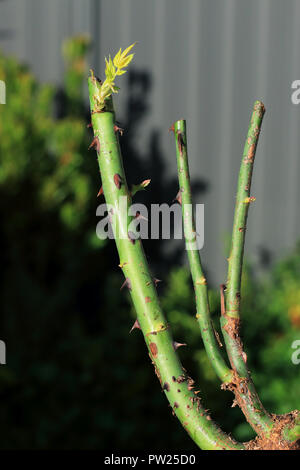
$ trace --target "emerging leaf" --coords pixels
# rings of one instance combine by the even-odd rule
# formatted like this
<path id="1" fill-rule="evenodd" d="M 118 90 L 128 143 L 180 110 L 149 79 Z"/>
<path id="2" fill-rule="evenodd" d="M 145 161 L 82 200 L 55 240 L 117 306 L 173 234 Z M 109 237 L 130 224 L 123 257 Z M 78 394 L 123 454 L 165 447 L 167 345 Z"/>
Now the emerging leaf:
<path id="1" fill-rule="evenodd" d="M 125 49 L 121 55 L 122 55 L 122 59 L 123 58 L 128 54 L 128 51 L 129 53 L 131 49 L 135 46 L 136 42 L 134 43 Z"/>
<path id="2" fill-rule="evenodd" d="M 134 55 L 134 54 L 127 56 L 128 52 L 133 48 L 136 43 L 134 43 L 128 47 L 122 52 L 121 48 L 116 55 L 114 59 L 114 66 L 120 69 L 125 68 L 131 61 Z"/>
<path id="3" fill-rule="evenodd" d="M 115 56 L 113 60 L 113 62 L 116 68 L 117 66 L 118 68 L 118 65 L 121 55 L 122 52 L 121 47 L 120 49 L 116 55 Z"/>
<path id="4" fill-rule="evenodd" d="M 106 67 L 105 72 L 106 78 L 109 82 L 113 82 L 114 79 L 116 74 L 115 68 L 112 61 L 111 56 L 109 56 L 109 60 L 108 61 L 105 57 Z"/>
<path id="5" fill-rule="evenodd" d="M 130 54 L 130 55 L 121 59 L 119 63 L 119 68 L 122 68 L 120 69 L 127 67 L 133 58 L 134 56 L 134 54 Z"/>
<path id="6" fill-rule="evenodd" d="M 119 88 L 116 86 L 114 81 L 116 76 L 122 75 L 126 73 L 126 70 L 122 70 L 129 65 L 133 58 L 134 54 L 127 55 L 136 43 L 134 43 L 128 47 L 122 52 L 121 47 L 118 52 L 115 56 L 113 60 L 109 54 L 109 59 L 105 58 L 105 79 L 103 83 L 99 82 L 97 85 L 99 89 L 99 94 L 96 99 L 97 103 L 97 110 L 102 111 L 105 107 L 105 101 L 114 93 L 118 93 Z M 91 70 L 91 72 L 92 79 L 95 76 Z"/>

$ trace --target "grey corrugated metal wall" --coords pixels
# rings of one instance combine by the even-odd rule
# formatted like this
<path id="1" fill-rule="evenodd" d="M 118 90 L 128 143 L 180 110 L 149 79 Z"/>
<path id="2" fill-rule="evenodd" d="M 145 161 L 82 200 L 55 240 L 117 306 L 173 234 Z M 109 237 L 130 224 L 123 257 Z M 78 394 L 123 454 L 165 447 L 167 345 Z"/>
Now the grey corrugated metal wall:
<path id="1" fill-rule="evenodd" d="M 103 56 L 137 40 L 134 68 L 150 72 L 152 79 L 149 114 L 140 123 L 137 144 L 143 150 L 153 129 L 161 129 L 160 143 L 172 176 L 176 173 L 173 142 L 167 131 L 170 124 L 178 118 L 185 117 L 188 123 L 191 174 L 194 180 L 200 179 L 209 182 L 207 191 L 195 198 L 195 202 L 205 202 L 205 244 L 202 255 L 216 283 L 223 281 L 226 265 L 224 249 L 224 237 L 231 229 L 237 175 L 252 104 L 256 98 L 263 99 L 267 110 L 257 154 L 252 194 L 258 199 L 251 208 L 247 238 L 247 255 L 256 258 L 259 247 L 265 247 L 279 256 L 291 248 L 300 236 L 300 226 L 298 205 L 300 192 L 298 181 L 300 173 L 299 146 L 300 107 L 291 103 L 291 82 L 300 78 L 300 0 L 189 0 L 50 0 L 1 0 L 0 5 L 0 46 L 6 51 L 31 64 L 36 74 L 43 80 L 59 81 L 62 73 L 60 45 L 63 38 L 81 32 L 89 32 L 96 43 L 91 62 L 101 75 Z M 127 94 L 125 79 L 122 83 L 122 94 L 118 101 L 119 120 L 124 119 Z"/>

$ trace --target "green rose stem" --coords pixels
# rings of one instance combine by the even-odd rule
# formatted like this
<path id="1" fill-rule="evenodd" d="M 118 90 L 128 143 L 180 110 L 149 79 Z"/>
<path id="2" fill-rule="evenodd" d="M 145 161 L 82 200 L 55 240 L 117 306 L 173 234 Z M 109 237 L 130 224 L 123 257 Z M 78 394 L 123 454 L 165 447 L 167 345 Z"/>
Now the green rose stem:
<path id="1" fill-rule="evenodd" d="M 183 222 L 187 253 L 196 297 L 196 301 L 197 311 L 196 316 L 200 329 L 204 345 L 209 359 L 217 375 L 223 383 L 231 382 L 233 376 L 233 372 L 226 364 L 222 356 L 216 339 L 217 333 L 214 329 L 210 316 L 210 312 L 208 298 L 207 283 L 203 272 L 200 255 L 197 244 L 197 238 L 192 206 L 192 200 L 188 160 L 186 129 L 186 124 L 185 120 L 177 120 L 170 129 L 174 132 L 177 161 L 179 185 L 179 196 L 177 198 L 182 207 Z"/>
<path id="2" fill-rule="evenodd" d="M 129 290 L 137 315 L 137 321 L 135 325 L 141 328 L 152 361 L 157 375 L 173 410 L 193 440 L 203 449 L 242 449 L 243 445 L 236 442 L 224 433 L 212 420 L 201 404 L 199 398 L 193 390 L 193 382 L 186 374 L 177 356 L 170 331 L 160 306 L 156 291 L 155 284 L 149 270 L 142 246 L 141 240 L 135 238 L 129 227 L 133 219 L 126 213 L 120 211 L 120 196 L 126 199 L 129 208 L 131 201 L 131 196 L 127 186 L 115 124 L 115 117 L 111 98 L 107 98 L 105 108 L 100 113 L 98 108 L 100 84 L 93 74 L 89 79 L 89 91 L 92 125 L 94 133 L 93 144 L 96 148 L 103 186 L 103 191 L 110 214 L 120 261 L 120 265 L 125 277 L 125 283 Z"/>
<path id="3" fill-rule="evenodd" d="M 249 204 L 256 199 L 250 196 L 251 183 L 255 154 L 265 108 L 262 102 L 256 101 L 254 106 L 244 150 L 238 181 L 233 227 L 231 251 L 228 260 L 228 274 L 226 288 L 224 293 L 225 286 L 221 286 L 221 298 L 225 295 L 225 306 L 223 297 L 221 313 L 221 326 L 229 359 L 235 375 L 235 380 L 227 387 L 236 392 L 236 399 L 251 426 L 260 435 L 269 436 L 273 426 L 273 422 L 270 415 L 265 410 L 257 394 L 247 366 L 247 358 L 240 337 L 240 302 L 241 298 L 240 291 L 246 226 Z"/>

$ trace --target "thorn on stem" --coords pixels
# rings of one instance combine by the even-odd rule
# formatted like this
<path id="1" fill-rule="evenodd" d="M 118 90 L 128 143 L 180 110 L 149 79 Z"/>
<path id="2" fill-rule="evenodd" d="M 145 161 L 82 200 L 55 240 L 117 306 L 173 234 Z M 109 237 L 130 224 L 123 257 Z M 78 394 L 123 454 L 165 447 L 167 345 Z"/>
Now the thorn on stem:
<path id="1" fill-rule="evenodd" d="M 102 185 L 97 195 L 97 197 L 101 196 L 103 193 L 103 187 Z"/>
<path id="2" fill-rule="evenodd" d="M 96 136 L 95 135 L 89 147 L 88 148 L 89 151 L 91 148 L 95 148 L 98 154 L 99 152 L 100 154 L 100 142 L 98 137 Z"/>
<path id="3" fill-rule="evenodd" d="M 155 278 L 153 280 L 156 287 L 158 283 L 162 282 L 162 280 Z"/>
<path id="4" fill-rule="evenodd" d="M 237 406 L 238 404 L 237 400 L 235 398 L 232 403 L 231 408 L 233 408 Z"/>
<path id="5" fill-rule="evenodd" d="M 123 129 L 117 125 L 114 125 L 114 132 L 119 132 L 120 135 L 123 136 L 124 130 L 125 129 Z"/>
<path id="6" fill-rule="evenodd" d="M 129 332 L 130 333 L 135 329 L 141 329 L 138 319 L 136 319 L 132 327 Z"/>
<path id="7" fill-rule="evenodd" d="M 179 347 L 186 346 L 188 345 L 185 343 L 181 343 L 174 341 L 173 341 L 172 345 L 174 350 L 176 351 Z"/>
<path id="8" fill-rule="evenodd" d="M 176 196 L 173 200 L 172 202 L 177 201 L 181 206 L 182 204 L 182 189 L 180 188 Z"/>
<path id="9" fill-rule="evenodd" d="M 131 283 L 129 278 L 126 278 L 122 285 L 120 289 L 121 290 L 126 287 L 131 291 L 132 289 Z"/>
<path id="10" fill-rule="evenodd" d="M 194 389 L 194 385 L 195 383 L 193 379 L 189 378 L 188 379 L 188 390 L 191 391 Z"/>
<path id="11" fill-rule="evenodd" d="M 170 131 L 168 132 L 175 132 L 174 124 L 174 122 L 168 130 Z"/>
<path id="12" fill-rule="evenodd" d="M 117 188 L 120 189 L 122 184 L 122 177 L 118 174 L 116 173 L 114 176 L 114 183 Z"/>

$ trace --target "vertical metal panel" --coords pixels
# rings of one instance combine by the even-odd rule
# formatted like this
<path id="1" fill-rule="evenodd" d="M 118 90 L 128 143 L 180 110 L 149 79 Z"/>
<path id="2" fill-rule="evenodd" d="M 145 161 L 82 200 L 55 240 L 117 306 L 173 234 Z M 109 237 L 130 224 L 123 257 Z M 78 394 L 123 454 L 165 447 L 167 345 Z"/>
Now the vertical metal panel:
<path id="1" fill-rule="evenodd" d="M 0 46 L 5 52 L 15 55 L 30 66 L 37 77 L 45 81 L 60 82 L 62 75 L 63 65 L 61 55 L 61 46 L 64 39 L 74 34 L 85 32 L 91 33 L 91 0 L 1 0 L 0 5 Z M 8 31 L 7 35 L 1 35 L 1 31 Z"/>
<path id="2" fill-rule="evenodd" d="M 288 165 L 285 165 L 286 197 L 286 202 L 282 227 L 285 227 L 285 245 L 289 246 L 293 244 L 295 239 L 299 238 L 300 230 L 299 204 L 300 200 L 300 187 L 299 183 L 300 167 L 300 135 L 299 131 L 300 127 L 300 114 L 299 109 L 295 106 L 291 106 L 285 124 L 287 126 L 285 151 L 289 159 Z M 300 76 L 300 60 L 299 55 L 300 33 L 300 2 L 294 0 L 293 5 L 291 26 L 290 30 L 291 36 L 290 48 L 289 52 L 290 58 L 290 66 L 288 72 L 288 81 L 289 83 L 296 79 Z"/>
<path id="3" fill-rule="evenodd" d="M 182 117 L 187 118 L 192 180 L 208 182 L 205 192 L 196 194 L 195 202 L 205 202 L 205 243 L 202 256 L 212 278 L 217 282 L 224 281 L 226 265 L 223 239 L 231 230 L 237 176 L 252 105 L 255 99 L 263 99 L 267 109 L 257 154 L 254 176 L 253 194 L 258 198 L 250 211 L 246 255 L 255 259 L 261 246 L 280 256 L 293 246 L 300 235 L 300 219 L 298 215 L 299 190 L 300 107 L 291 103 L 291 82 L 300 78 L 300 56 L 298 49 L 300 38 L 300 8 L 298 0 L 213 0 L 152 0 L 2 0 L 0 4 L 0 47 L 30 64 L 40 79 L 60 82 L 62 73 L 61 43 L 64 38 L 80 32 L 90 32 L 95 44 L 91 62 L 101 76 L 103 69 L 103 56 L 138 40 L 133 68 L 151 73 L 152 82 L 148 113 L 137 128 L 136 145 L 145 159 L 149 157 L 149 139 L 153 131 L 158 131 L 159 142 L 170 179 L 176 176 L 176 164 L 172 139 L 167 130 L 173 121 Z M 122 92 L 116 101 L 120 120 L 126 120 L 127 76 L 122 80 Z"/>

